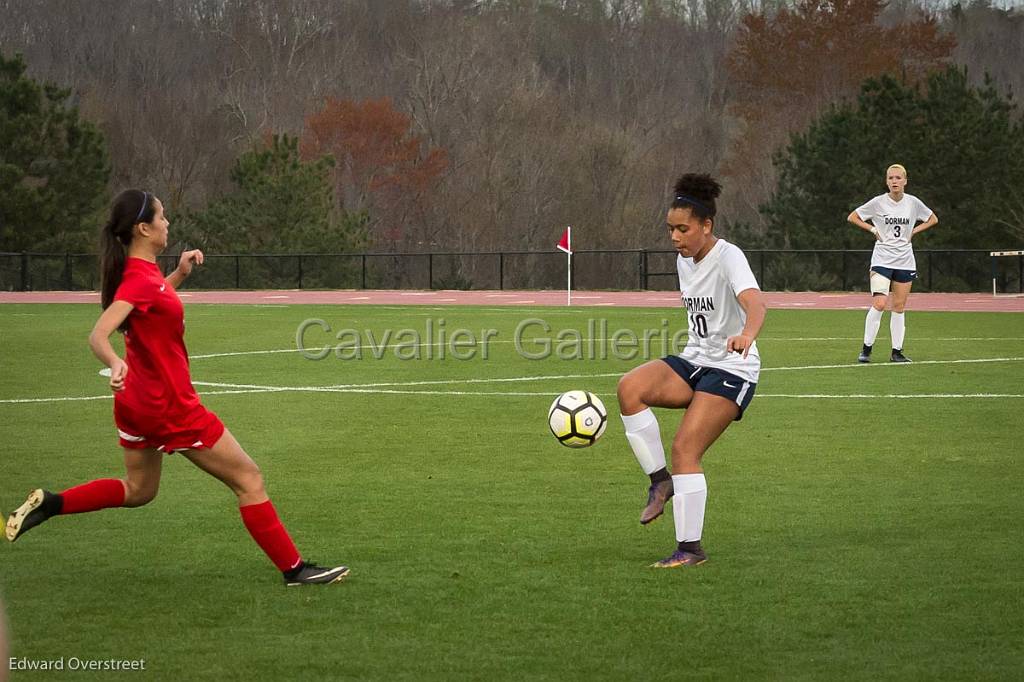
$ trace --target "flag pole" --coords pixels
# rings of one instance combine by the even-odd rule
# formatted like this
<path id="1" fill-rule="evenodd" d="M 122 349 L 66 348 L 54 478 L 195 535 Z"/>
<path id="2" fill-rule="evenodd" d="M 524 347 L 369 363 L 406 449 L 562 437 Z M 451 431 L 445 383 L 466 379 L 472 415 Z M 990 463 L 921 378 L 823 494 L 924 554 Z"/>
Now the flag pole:
<path id="1" fill-rule="evenodd" d="M 571 226 L 567 226 L 568 241 L 567 260 L 568 265 L 567 272 L 567 306 L 571 306 L 572 264 L 572 251 L 571 230 Z"/>

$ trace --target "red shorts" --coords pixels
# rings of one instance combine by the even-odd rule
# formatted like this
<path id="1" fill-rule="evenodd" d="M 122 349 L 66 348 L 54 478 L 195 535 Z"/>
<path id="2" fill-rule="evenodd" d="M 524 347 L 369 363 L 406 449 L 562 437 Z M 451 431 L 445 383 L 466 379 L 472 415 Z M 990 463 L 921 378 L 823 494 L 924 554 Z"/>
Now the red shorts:
<path id="1" fill-rule="evenodd" d="M 155 416 L 137 413 L 115 401 L 114 418 L 118 430 L 121 447 L 132 449 L 145 449 L 152 448 L 165 453 L 191 449 L 207 449 L 213 447 L 223 434 L 225 427 L 217 415 L 200 405 L 184 417 L 169 421 L 165 416 Z"/>

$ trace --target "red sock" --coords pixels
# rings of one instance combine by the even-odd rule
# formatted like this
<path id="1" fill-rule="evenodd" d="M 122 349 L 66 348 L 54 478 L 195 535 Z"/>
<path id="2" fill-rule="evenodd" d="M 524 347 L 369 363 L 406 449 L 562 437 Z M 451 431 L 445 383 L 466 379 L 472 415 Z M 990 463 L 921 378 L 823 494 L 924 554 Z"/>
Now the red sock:
<path id="1" fill-rule="evenodd" d="M 63 500 L 60 514 L 72 514 L 88 512 L 114 507 L 120 507 L 124 505 L 125 497 L 125 488 L 123 482 L 119 479 L 97 479 L 66 490 L 60 494 Z"/>
<path id="2" fill-rule="evenodd" d="M 281 522 L 271 501 L 268 500 L 262 503 L 239 507 L 244 524 L 251 535 L 280 571 L 284 572 L 297 567 L 301 562 L 301 557 L 287 531 Z"/>

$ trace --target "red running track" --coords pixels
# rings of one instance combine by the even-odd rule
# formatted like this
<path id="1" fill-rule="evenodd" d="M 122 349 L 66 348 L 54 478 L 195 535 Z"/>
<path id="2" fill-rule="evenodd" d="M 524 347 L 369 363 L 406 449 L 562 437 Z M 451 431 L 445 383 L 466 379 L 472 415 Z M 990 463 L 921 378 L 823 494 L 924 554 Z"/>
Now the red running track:
<path id="1" fill-rule="evenodd" d="M 185 303 L 262 304 L 342 304 L 520 306 L 566 306 L 565 291 L 463 291 L 441 290 L 422 291 L 410 290 L 328 290 L 188 291 L 179 292 Z M 907 308 L 916 311 L 955 311 L 1024 312 L 1024 297 L 994 297 L 984 294 L 912 293 Z M 765 292 L 769 307 L 775 309 L 866 309 L 870 298 L 864 293 Z M 581 291 L 573 292 L 572 305 L 582 307 L 675 307 L 680 305 L 679 293 L 669 292 L 630 292 Z M 98 292 L 43 292 L 0 292 L 0 303 L 86 303 L 99 305 Z"/>

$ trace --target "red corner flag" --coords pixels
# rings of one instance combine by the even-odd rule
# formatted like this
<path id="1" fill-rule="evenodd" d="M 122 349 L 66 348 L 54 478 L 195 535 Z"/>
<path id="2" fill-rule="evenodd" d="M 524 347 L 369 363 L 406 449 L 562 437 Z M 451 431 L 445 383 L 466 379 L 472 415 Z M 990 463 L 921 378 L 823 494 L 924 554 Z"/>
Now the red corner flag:
<path id="1" fill-rule="evenodd" d="M 571 227 L 567 227 L 560 240 L 557 245 L 557 249 L 562 251 L 568 254 L 572 254 L 571 241 Z"/>
<path id="2" fill-rule="evenodd" d="M 557 249 L 567 254 L 567 305 L 571 305 L 572 268 L 572 257 L 571 226 L 567 226 L 560 240 L 557 245 Z"/>

